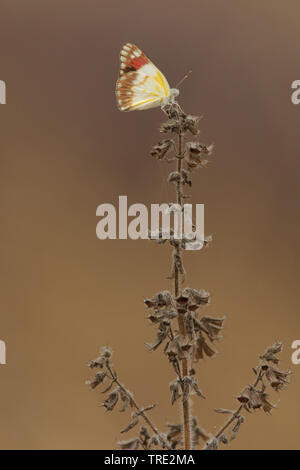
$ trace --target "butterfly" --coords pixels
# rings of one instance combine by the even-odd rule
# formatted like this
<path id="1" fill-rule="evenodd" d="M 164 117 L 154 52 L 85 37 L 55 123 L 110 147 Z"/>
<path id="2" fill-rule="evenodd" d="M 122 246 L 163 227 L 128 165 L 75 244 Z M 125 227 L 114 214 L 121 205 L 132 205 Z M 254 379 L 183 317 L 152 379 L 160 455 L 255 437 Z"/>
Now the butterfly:
<path id="1" fill-rule="evenodd" d="M 119 108 L 122 111 L 143 110 L 156 107 L 162 107 L 169 103 L 173 102 L 175 97 L 180 93 L 177 89 L 171 89 L 166 78 L 141 50 L 135 45 L 127 42 L 122 48 L 120 54 L 120 75 L 116 85 L 116 95 Z"/>

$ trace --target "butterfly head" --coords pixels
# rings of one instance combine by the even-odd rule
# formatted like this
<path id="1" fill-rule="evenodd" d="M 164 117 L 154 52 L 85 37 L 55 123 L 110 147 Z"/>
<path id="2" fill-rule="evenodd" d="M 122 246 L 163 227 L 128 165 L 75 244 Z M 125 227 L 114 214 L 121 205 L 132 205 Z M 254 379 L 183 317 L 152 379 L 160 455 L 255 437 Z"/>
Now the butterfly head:
<path id="1" fill-rule="evenodd" d="M 174 88 L 173 87 L 170 91 L 170 94 L 172 98 L 176 98 L 179 94 L 180 93 L 178 89 Z"/>
<path id="2" fill-rule="evenodd" d="M 174 103 L 176 100 L 176 98 L 179 94 L 179 90 L 174 88 L 173 88 L 169 90 L 171 91 L 170 92 L 169 94 L 162 102 L 163 107 L 165 105 Z"/>

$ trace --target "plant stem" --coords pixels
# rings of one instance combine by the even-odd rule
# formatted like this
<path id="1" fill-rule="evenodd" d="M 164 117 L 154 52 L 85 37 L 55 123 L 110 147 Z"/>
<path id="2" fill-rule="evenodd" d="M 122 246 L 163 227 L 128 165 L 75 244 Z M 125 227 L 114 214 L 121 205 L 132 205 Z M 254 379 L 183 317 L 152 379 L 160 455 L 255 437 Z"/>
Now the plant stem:
<path id="1" fill-rule="evenodd" d="M 224 432 L 236 419 L 243 407 L 242 405 L 241 405 L 232 416 L 224 425 L 218 432 L 215 436 L 216 439 L 218 439 Z"/>
<path id="2" fill-rule="evenodd" d="M 184 436 L 184 446 L 185 450 L 191 450 L 191 431 L 190 426 L 191 422 L 190 415 L 190 407 L 189 398 L 182 401 L 183 412 Z M 180 176 L 177 183 L 176 188 L 176 203 L 182 207 L 182 193 L 181 170 L 183 154 L 183 138 L 182 134 L 179 134 L 179 142 L 177 160 L 177 171 Z M 179 278 L 179 271 L 177 266 L 175 263 L 174 290 L 175 298 L 180 295 Z M 178 325 L 179 331 L 182 336 L 185 336 L 185 331 L 184 322 L 182 314 L 178 314 Z M 181 362 L 182 362 L 182 373 L 183 377 L 187 376 L 189 375 L 188 362 L 187 358 L 183 358 Z M 181 259 L 181 248 L 178 246 L 176 249 L 176 255 Z"/>
<path id="3" fill-rule="evenodd" d="M 132 404 L 137 411 L 140 416 L 142 416 L 145 421 L 163 445 L 170 449 L 170 448 L 167 444 L 162 438 L 158 430 L 147 415 L 139 406 L 132 396 L 130 394 L 129 398 Z M 106 367 L 109 372 L 111 376 L 112 381 L 116 383 L 123 392 L 128 396 L 128 392 L 125 387 L 121 384 L 117 378 L 116 374 L 112 371 L 111 367 L 107 364 Z"/>
<path id="4" fill-rule="evenodd" d="M 240 406 L 235 412 L 232 416 L 223 426 L 217 433 L 215 436 L 216 439 L 218 439 L 224 432 L 234 421 L 239 415 L 243 407 L 243 405 L 240 405 Z M 258 384 L 262 377 L 262 370 L 260 370 L 256 379 L 252 385 L 255 388 Z"/>

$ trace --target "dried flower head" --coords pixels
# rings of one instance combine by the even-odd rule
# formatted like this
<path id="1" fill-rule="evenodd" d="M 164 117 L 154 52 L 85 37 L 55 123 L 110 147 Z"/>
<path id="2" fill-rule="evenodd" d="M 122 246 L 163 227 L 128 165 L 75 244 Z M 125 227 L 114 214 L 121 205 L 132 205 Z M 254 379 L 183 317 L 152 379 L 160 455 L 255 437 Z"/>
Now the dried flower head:
<path id="1" fill-rule="evenodd" d="M 187 131 L 188 130 L 194 135 L 198 135 L 200 132 L 197 126 L 201 118 L 200 116 L 186 115 L 185 116 L 182 123 L 183 131 Z"/>
<path id="2" fill-rule="evenodd" d="M 161 141 L 156 145 L 154 146 L 150 153 L 151 155 L 152 156 L 160 160 L 164 159 L 170 149 L 174 143 L 175 142 L 171 139 L 165 139 Z"/>
<path id="3" fill-rule="evenodd" d="M 112 411 L 115 407 L 118 402 L 119 398 L 119 394 L 117 390 L 114 390 L 114 391 L 110 393 L 107 399 L 103 402 L 103 406 L 105 407 L 107 411 Z"/>
<path id="4" fill-rule="evenodd" d="M 177 119 L 170 119 L 164 123 L 161 124 L 160 129 L 159 129 L 161 133 L 175 133 L 179 134 L 181 129 L 180 125 L 180 121 Z"/>
<path id="5" fill-rule="evenodd" d="M 224 327 L 224 324 L 226 317 L 218 318 L 205 316 L 201 318 L 201 323 L 205 329 L 210 340 L 211 341 L 213 341 L 218 340 L 222 338 L 221 332 Z"/>
<path id="6" fill-rule="evenodd" d="M 218 450 L 219 446 L 218 439 L 214 438 L 212 438 L 206 443 L 206 447 L 205 445 L 204 450 Z"/>
<path id="7" fill-rule="evenodd" d="M 206 291 L 203 289 L 196 290 L 196 289 L 189 288 L 185 288 L 182 293 L 183 295 L 188 297 L 191 304 L 195 304 L 199 306 L 204 306 L 210 303 L 210 293 Z"/>
<path id="8" fill-rule="evenodd" d="M 290 377 L 291 371 L 289 370 L 285 371 L 281 371 L 274 367 L 269 366 L 265 372 L 265 375 L 271 386 L 275 391 L 283 390 L 290 381 Z"/>
<path id="9" fill-rule="evenodd" d="M 102 371 L 104 372 L 96 372 L 96 373 L 93 379 L 91 380 L 86 381 L 86 384 L 90 386 L 91 389 L 93 389 L 97 387 L 97 386 L 103 382 L 106 376 L 106 372 Z"/>
<path id="10" fill-rule="evenodd" d="M 165 290 L 156 294 L 153 299 L 145 299 L 144 302 L 148 308 L 152 308 L 156 309 L 162 307 L 169 307 L 173 305 L 174 305 L 173 297 L 169 291 Z"/>
<path id="11" fill-rule="evenodd" d="M 213 357 L 216 353 L 216 352 L 206 341 L 204 337 L 200 331 L 200 334 L 196 341 L 195 345 L 194 346 L 194 360 L 196 363 L 199 359 L 203 359 L 205 355 L 209 357 Z"/>
<path id="12" fill-rule="evenodd" d="M 272 362 L 275 364 L 279 364 L 279 360 L 277 356 L 275 355 L 279 354 L 282 351 L 283 347 L 282 343 L 277 341 L 272 346 L 268 347 L 265 351 L 260 357 L 263 360 L 267 362 Z"/>
<path id="13" fill-rule="evenodd" d="M 94 368 L 98 368 L 102 369 L 109 361 L 112 356 L 112 349 L 109 347 L 102 347 L 100 350 L 100 356 L 94 360 L 89 361 L 88 366 L 88 367 L 92 369 Z"/>
<path id="14" fill-rule="evenodd" d="M 212 145 L 208 146 L 203 145 L 198 142 L 188 142 L 186 146 L 186 151 L 185 158 L 188 168 L 192 169 L 200 167 L 205 167 L 208 161 L 207 159 L 212 153 L 213 147 Z"/>

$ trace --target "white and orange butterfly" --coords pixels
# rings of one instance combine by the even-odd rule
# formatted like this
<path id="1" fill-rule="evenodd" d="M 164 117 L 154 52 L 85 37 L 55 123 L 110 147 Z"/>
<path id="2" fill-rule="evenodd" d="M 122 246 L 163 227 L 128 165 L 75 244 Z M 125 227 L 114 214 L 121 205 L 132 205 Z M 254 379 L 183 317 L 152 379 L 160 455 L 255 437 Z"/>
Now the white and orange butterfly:
<path id="1" fill-rule="evenodd" d="M 142 110 L 157 107 L 161 107 L 173 101 L 180 92 L 176 89 L 171 89 L 164 75 L 159 70 L 137 46 L 127 42 L 122 48 L 120 54 L 120 75 L 116 85 L 116 95 L 119 108 L 121 111 Z"/>

